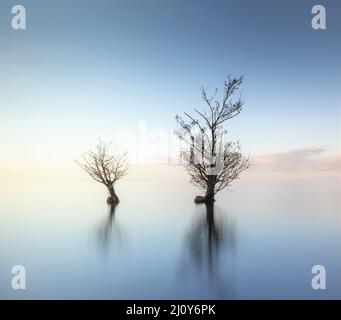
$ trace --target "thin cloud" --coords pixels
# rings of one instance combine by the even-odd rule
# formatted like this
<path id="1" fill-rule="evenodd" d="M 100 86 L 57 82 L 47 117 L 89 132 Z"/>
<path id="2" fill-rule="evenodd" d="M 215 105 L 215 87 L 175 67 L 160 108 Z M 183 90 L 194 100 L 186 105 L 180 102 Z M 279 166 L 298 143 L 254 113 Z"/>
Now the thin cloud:
<path id="1" fill-rule="evenodd" d="M 268 154 L 254 157 L 254 171 L 259 172 L 270 172 L 285 173 L 289 174 L 294 173 L 328 173 L 328 175 L 335 173 L 340 174 L 341 172 L 341 158 L 340 154 L 328 154 L 327 150 L 320 148 L 316 148 L 304 148 L 291 150 L 283 152 Z"/>

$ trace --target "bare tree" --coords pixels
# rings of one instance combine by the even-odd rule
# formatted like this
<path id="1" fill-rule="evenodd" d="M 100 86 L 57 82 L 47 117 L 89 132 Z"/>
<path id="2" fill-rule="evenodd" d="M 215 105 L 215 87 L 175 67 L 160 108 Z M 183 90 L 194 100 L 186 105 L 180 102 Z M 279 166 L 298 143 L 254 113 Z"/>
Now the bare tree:
<path id="1" fill-rule="evenodd" d="M 76 163 L 90 175 L 94 180 L 103 184 L 107 187 L 110 196 L 106 199 L 108 204 L 115 205 L 119 203 L 119 199 L 115 191 L 114 184 L 120 179 L 125 175 L 126 175 L 129 167 L 128 165 L 126 153 L 117 153 L 114 155 L 110 154 L 110 144 L 104 142 L 100 140 L 97 146 L 95 151 L 84 152 L 82 161 L 76 161 Z"/>
<path id="2" fill-rule="evenodd" d="M 232 181 L 238 178 L 241 172 L 249 167 L 250 163 L 249 157 L 245 157 L 241 154 L 239 142 L 235 142 L 225 141 L 227 131 L 223 129 L 224 123 L 238 115 L 242 111 L 243 102 L 241 98 L 235 98 L 235 94 L 238 90 L 243 81 L 242 77 L 238 78 L 231 78 L 230 75 L 224 83 L 224 91 L 221 103 L 215 99 L 218 91 L 216 88 L 214 95 L 209 97 L 205 88 L 202 88 L 202 97 L 207 106 L 207 110 L 202 112 L 195 108 L 195 115 L 186 114 L 184 119 L 179 116 L 175 116 L 180 128 L 176 132 L 177 136 L 188 145 L 181 155 L 185 161 L 186 168 L 191 178 L 191 182 L 205 190 L 205 195 L 196 197 L 194 202 L 201 203 L 209 203 L 215 201 L 215 195 L 220 191 L 230 186 Z"/>

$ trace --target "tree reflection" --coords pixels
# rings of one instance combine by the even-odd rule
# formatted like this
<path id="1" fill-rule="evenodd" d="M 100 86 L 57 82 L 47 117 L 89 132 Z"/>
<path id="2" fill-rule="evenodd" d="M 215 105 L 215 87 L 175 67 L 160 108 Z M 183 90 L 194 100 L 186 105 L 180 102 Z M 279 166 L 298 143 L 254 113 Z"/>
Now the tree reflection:
<path id="1" fill-rule="evenodd" d="M 122 233 L 120 228 L 119 225 L 116 220 L 117 210 L 118 205 L 113 204 L 109 206 L 109 211 L 107 216 L 103 222 L 102 222 L 98 228 L 98 237 L 99 243 L 103 250 L 103 251 L 107 251 L 112 243 L 115 242 L 119 244 L 123 243 L 122 242 Z"/>
<path id="2" fill-rule="evenodd" d="M 216 295 L 220 298 L 227 298 L 231 296 L 233 292 L 232 280 L 229 273 L 233 265 L 229 259 L 235 250 L 236 244 L 236 233 L 234 220 L 227 220 L 225 215 L 215 213 L 214 203 L 209 203 L 204 205 L 200 205 L 199 209 L 204 208 L 204 214 L 199 214 L 191 227 L 186 239 L 186 249 L 189 265 L 190 269 L 188 273 L 192 274 L 197 278 L 191 282 L 201 286 L 204 285 L 207 292 L 203 292 L 204 295 Z M 197 276 L 200 271 L 200 278 Z M 201 283 L 206 280 L 206 284 Z"/>

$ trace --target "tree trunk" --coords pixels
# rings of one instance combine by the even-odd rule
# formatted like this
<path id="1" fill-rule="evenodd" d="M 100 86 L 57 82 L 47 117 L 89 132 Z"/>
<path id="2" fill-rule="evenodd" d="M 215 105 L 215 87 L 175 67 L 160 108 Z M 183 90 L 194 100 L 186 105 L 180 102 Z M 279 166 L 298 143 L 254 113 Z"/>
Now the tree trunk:
<path id="1" fill-rule="evenodd" d="M 206 192 L 205 196 L 197 196 L 194 201 L 196 202 L 194 203 L 213 203 L 215 200 L 214 195 L 215 197 L 215 186 L 217 181 L 216 180 L 217 176 L 215 175 L 209 175 L 208 178 Z"/>
<path id="2" fill-rule="evenodd" d="M 110 196 L 107 199 L 107 203 L 111 205 L 115 205 L 119 203 L 119 199 L 118 196 L 117 196 L 113 185 L 109 185 L 107 186 L 109 193 Z"/>
<path id="3" fill-rule="evenodd" d="M 206 201 L 205 202 L 207 203 L 215 201 L 214 197 L 215 195 L 216 176 L 217 175 L 209 175 L 208 178 L 207 187 L 205 197 Z"/>

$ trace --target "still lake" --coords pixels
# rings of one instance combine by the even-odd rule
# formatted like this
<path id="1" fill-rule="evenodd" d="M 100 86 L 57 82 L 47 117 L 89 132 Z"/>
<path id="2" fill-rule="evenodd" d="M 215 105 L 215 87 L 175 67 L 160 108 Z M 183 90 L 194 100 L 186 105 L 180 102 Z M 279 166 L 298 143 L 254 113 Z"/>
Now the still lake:
<path id="1" fill-rule="evenodd" d="M 117 188 L 121 202 L 112 214 L 107 206 L 105 188 L 89 179 L 64 181 L 17 181 L 1 180 L 0 186 L 0 299 L 288 299 L 341 299 L 341 241 L 340 180 L 329 178 L 303 179 L 241 179 L 234 184 L 232 192 L 224 192 L 219 195 L 213 209 L 194 204 L 193 197 L 199 193 L 179 168 L 165 167 L 167 175 L 154 174 L 122 180 Z M 27 274 L 27 290 L 17 292 L 11 288 L 11 267 L 18 264 L 25 266 Z M 311 286 L 311 269 L 313 265 L 323 265 L 327 272 L 327 290 L 313 290 Z"/>

